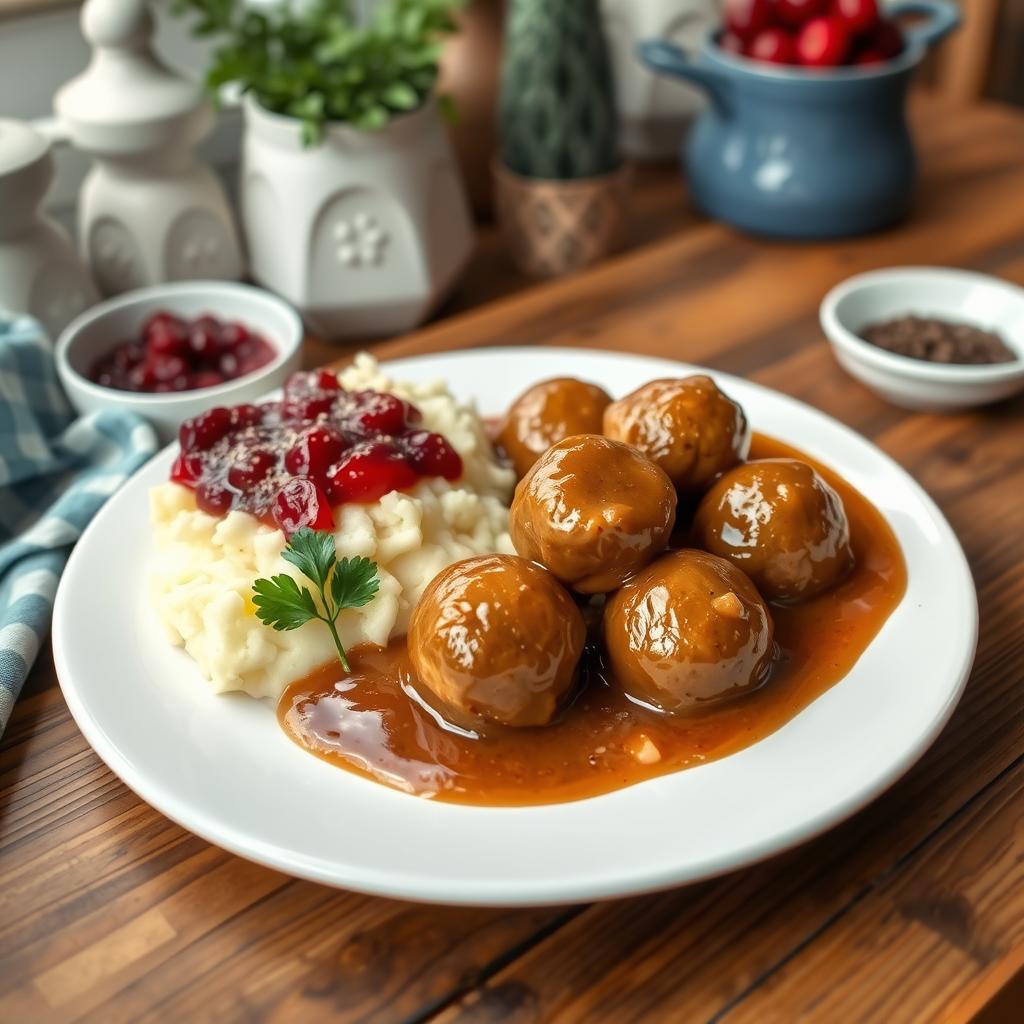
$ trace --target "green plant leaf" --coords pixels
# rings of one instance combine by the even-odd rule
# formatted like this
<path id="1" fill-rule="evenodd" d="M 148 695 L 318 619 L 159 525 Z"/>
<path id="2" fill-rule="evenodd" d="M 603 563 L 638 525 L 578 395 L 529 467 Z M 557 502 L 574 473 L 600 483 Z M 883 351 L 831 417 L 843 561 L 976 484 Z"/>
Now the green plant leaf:
<path id="1" fill-rule="evenodd" d="M 406 82 L 398 80 L 385 88 L 382 93 L 382 99 L 389 106 L 398 110 L 411 110 L 419 105 L 420 97 L 416 90 Z"/>
<path id="2" fill-rule="evenodd" d="M 301 573 L 321 588 L 325 587 L 332 567 L 336 564 L 336 553 L 333 534 L 327 531 L 315 531 L 307 527 L 301 527 L 293 536 L 281 556 L 287 561 L 298 568 Z"/>
<path id="3" fill-rule="evenodd" d="M 193 33 L 219 36 L 223 44 L 215 49 L 206 78 L 211 91 L 234 82 L 241 92 L 250 92 L 268 109 L 297 118 L 306 145 L 320 141 L 327 121 L 344 121 L 369 132 L 383 127 L 392 117 L 420 106 L 436 83 L 442 38 L 456 29 L 452 14 L 465 5 L 465 0 L 380 0 L 367 24 L 356 24 L 347 0 L 316 0 L 249 10 L 245 0 L 173 0 L 173 13 L 190 18 Z"/>
<path id="4" fill-rule="evenodd" d="M 369 603 L 379 591 L 380 583 L 377 565 L 366 557 L 342 558 L 336 566 L 331 585 L 331 598 L 336 610 L 362 607 Z"/>
<path id="5" fill-rule="evenodd" d="M 310 148 L 317 145 L 321 142 L 323 135 L 323 128 L 322 124 L 316 121 L 307 119 L 301 122 L 300 133 L 300 139 L 301 143 L 304 148 Z"/>
<path id="6" fill-rule="evenodd" d="M 267 579 L 257 579 L 253 585 L 253 603 L 258 618 L 264 623 L 279 631 L 294 629 L 319 616 L 312 594 L 308 589 L 299 587 L 293 577 L 284 574 Z"/>
<path id="7" fill-rule="evenodd" d="M 313 592 L 305 587 L 300 587 L 292 577 L 283 574 L 267 579 L 257 579 L 253 585 L 253 603 L 260 620 L 278 631 L 294 629 L 316 618 L 327 626 L 336 648 L 341 665 L 349 672 L 349 663 L 336 626 L 337 617 L 345 608 L 359 608 L 371 601 L 378 592 L 380 584 L 377 566 L 373 561 L 363 557 L 336 559 L 333 533 L 302 528 L 295 533 L 281 554 L 284 559 L 297 567 L 317 587 L 320 603 L 318 608 Z M 328 577 L 332 573 L 328 595 Z"/>
<path id="8" fill-rule="evenodd" d="M 384 127 L 390 119 L 387 109 L 382 105 L 373 103 L 354 118 L 353 122 L 357 128 L 367 131 L 375 131 Z"/>

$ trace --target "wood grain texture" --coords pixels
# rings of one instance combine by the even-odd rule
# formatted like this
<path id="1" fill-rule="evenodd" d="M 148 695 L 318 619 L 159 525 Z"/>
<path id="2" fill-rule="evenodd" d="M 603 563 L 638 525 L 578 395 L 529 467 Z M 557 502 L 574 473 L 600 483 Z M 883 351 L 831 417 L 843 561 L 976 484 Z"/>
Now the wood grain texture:
<path id="1" fill-rule="evenodd" d="M 985 95 L 996 100 L 1024 105 L 1024 0 L 1001 0 L 985 85 Z"/>
<path id="2" fill-rule="evenodd" d="M 954 110 L 923 104 L 914 111 L 924 173 L 914 218 L 890 233 L 829 245 L 788 245 L 752 240 L 693 217 L 672 170 L 647 171 L 638 200 L 638 246 L 591 272 L 569 280 L 527 288 L 502 266 L 494 237 L 485 236 L 480 258 L 441 322 L 378 349 L 389 356 L 498 344 L 586 346 L 673 356 L 740 373 L 821 407 L 869 437 L 911 471 L 939 503 L 963 542 L 979 589 L 981 632 L 978 659 L 961 706 L 933 749 L 885 796 L 829 834 L 750 870 L 672 892 L 588 907 L 509 911 L 421 907 L 325 889 L 246 863 L 191 836 L 137 800 L 92 754 L 67 714 L 48 658 L 41 658 L 0 747 L 0 1021 L 275 1020 L 401 1021 L 961 1020 L 995 1003 L 1021 963 L 1024 946 L 1024 526 L 1024 401 L 951 417 L 912 415 L 886 405 L 838 370 L 817 328 L 816 307 L 824 290 L 854 271 L 892 263 L 933 262 L 976 267 L 1024 284 L 1024 117 L 996 107 Z M 310 363 L 351 351 L 310 344 Z M 475 295 L 492 301 L 474 311 Z"/>

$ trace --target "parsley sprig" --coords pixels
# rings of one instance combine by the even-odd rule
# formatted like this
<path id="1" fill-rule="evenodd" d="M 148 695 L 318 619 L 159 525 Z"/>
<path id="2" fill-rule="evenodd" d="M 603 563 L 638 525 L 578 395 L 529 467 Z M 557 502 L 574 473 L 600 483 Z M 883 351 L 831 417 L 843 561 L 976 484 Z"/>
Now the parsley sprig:
<path id="1" fill-rule="evenodd" d="M 281 555 L 316 586 L 316 594 L 307 587 L 300 587 L 293 577 L 283 574 L 255 581 L 253 603 L 259 620 L 277 630 L 291 630 L 315 619 L 326 623 L 334 641 L 342 667 L 349 672 L 350 667 L 336 627 L 336 619 L 342 610 L 362 607 L 369 603 L 378 592 L 380 584 L 377 565 L 365 557 L 337 559 L 333 534 L 304 527 L 296 532 Z"/>

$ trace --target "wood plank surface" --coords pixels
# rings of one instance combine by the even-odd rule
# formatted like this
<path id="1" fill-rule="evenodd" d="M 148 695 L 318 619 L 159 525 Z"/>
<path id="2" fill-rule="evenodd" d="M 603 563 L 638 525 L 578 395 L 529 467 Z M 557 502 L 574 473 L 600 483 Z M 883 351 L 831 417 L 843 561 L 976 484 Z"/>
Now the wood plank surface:
<path id="1" fill-rule="evenodd" d="M 422 907 L 325 889 L 246 863 L 184 832 L 135 798 L 95 757 L 68 716 L 48 656 L 41 658 L 0 746 L 0 1021 L 273 1020 L 404 1021 L 961 1020 L 993 1003 L 1014 977 L 1024 946 L 1024 782 L 1024 401 L 950 417 L 914 415 L 889 407 L 839 371 L 816 325 L 816 305 L 828 287 L 855 271 L 893 263 L 936 263 L 975 267 L 1024 283 L 1024 116 L 993 106 L 963 110 L 919 104 L 914 112 L 924 175 L 914 216 L 906 225 L 868 238 L 821 246 L 751 240 L 693 215 L 672 169 L 644 171 L 636 200 L 636 227 L 629 251 L 574 279 L 528 287 L 506 266 L 492 231 L 484 233 L 479 257 L 437 324 L 376 348 L 385 357 L 500 343 L 596 347 L 676 357 L 739 373 L 815 404 L 866 435 L 910 470 L 939 503 L 963 542 L 979 589 L 981 632 L 977 665 L 953 721 L 922 761 L 881 799 L 824 837 L 752 869 L 673 892 L 585 907 L 514 911 Z M 307 360 L 317 364 L 351 351 L 310 343 Z"/>

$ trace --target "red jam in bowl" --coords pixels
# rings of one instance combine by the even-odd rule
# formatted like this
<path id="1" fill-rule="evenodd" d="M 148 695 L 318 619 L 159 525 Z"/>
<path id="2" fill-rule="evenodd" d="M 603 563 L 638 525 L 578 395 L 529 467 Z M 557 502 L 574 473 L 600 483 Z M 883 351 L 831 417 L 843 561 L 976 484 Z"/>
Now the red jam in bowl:
<path id="1" fill-rule="evenodd" d="M 295 373 L 286 382 L 282 401 L 213 408 L 182 424 L 179 434 L 181 451 L 172 468 L 171 480 L 194 490 L 198 507 L 214 516 L 241 509 L 282 530 L 289 536 L 303 526 L 327 530 L 334 528 L 333 507 L 347 503 L 374 502 L 393 490 L 407 490 L 427 476 L 455 480 L 462 475 L 462 459 L 443 436 L 420 428 L 421 412 L 409 403 L 389 393 L 344 390 L 330 370 Z"/>
<path id="2" fill-rule="evenodd" d="M 224 322 L 211 315 L 204 315 L 188 322 L 168 312 L 162 311 L 153 314 L 145 321 L 139 339 L 125 341 L 94 363 L 88 375 L 91 380 L 102 386 L 124 391 L 156 393 L 180 392 L 215 386 L 244 376 L 264 366 L 273 360 L 276 351 L 266 339 L 237 322 Z"/>

